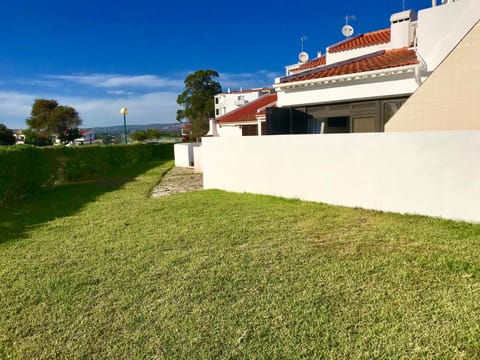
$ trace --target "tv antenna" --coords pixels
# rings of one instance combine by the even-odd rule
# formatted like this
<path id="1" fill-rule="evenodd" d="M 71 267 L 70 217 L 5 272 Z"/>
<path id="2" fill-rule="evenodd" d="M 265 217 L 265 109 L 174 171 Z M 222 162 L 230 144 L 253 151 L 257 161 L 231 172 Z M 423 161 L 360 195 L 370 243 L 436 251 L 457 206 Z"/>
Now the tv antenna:
<path id="1" fill-rule="evenodd" d="M 308 52 L 307 54 L 304 50 L 304 43 L 307 39 L 307 37 L 305 36 L 303 36 L 300 38 L 301 42 L 301 51 L 298 56 L 298 58 L 301 63 L 305 63 L 309 59 Z"/>
<path id="2" fill-rule="evenodd" d="M 347 15 L 345 17 L 345 24 L 342 29 L 342 34 L 347 38 L 353 35 L 354 31 L 353 27 L 350 25 L 349 24 L 349 20 L 356 20 L 356 16 L 354 15 L 348 15 L 348 12 Z"/>
<path id="3" fill-rule="evenodd" d="M 301 50 L 303 53 L 304 49 L 304 43 L 307 39 L 307 36 L 303 36 L 305 35 L 301 36 L 300 41 L 301 39 Z"/>

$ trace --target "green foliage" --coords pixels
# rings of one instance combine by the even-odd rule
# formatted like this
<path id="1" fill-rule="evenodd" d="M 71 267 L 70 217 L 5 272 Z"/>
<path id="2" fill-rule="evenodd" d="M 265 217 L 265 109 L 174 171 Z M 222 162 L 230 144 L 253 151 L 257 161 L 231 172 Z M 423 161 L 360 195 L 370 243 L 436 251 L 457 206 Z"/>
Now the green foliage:
<path id="1" fill-rule="evenodd" d="M 45 147 L 41 148 L 30 146 L 20 146 L 10 149 L 0 149 L 0 195 L 0 202 L 10 199 L 20 198 L 30 194 L 44 190 L 51 187 L 55 184 L 90 180 L 100 178 L 118 170 L 154 160 L 173 159 L 173 144 L 138 144 L 126 146 L 124 145 L 104 146 L 66 147 Z"/>
<path id="2" fill-rule="evenodd" d="M 214 104 L 213 96 L 221 92 L 221 85 L 214 79 L 219 77 L 218 73 L 213 70 L 199 70 L 189 75 L 184 80 L 185 87 L 184 91 L 177 97 L 177 103 L 185 108 L 181 110 L 177 110 L 177 120 L 181 121 L 186 118 L 192 125 L 192 133 L 195 138 L 204 135 L 208 130 L 208 119 L 214 116 Z"/>
<path id="3" fill-rule="evenodd" d="M 149 199 L 148 194 L 170 166 L 170 162 L 148 170 L 123 171 L 116 177 L 96 182 L 61 186 L 16 204 L 0 207 L 0 358 L 11 359 L 478 359 L 480 354 L 480 226 L 417 216 L 406 216 L 256 195 L 209 190 Z"/>
<path id="4" fill-rule="evenodd" d="M 147 129 L 145 130 L 139 130 L 134 132 L 130 134 L 130 138 L 135 141 L 142 142 L 149 142 L 159 138 L 166 135 L 159 130 L 157 129 Z"/>
<path id="5" fill-rule="evenodd" d="M 25 136 L 25 144 L 30 145 L 38 146 L 40 147 L 45 146 L 49 146 L 53 145 L 54 142 L 53 137 L 44 132 L 40 132 L 34 131 L 30 129 L 27 129 L 23 131 L 23 132 Z"/>
<path id="6" fill-rule="evenodd" d="M 44 139 L 53 135 L 58 135 L 66 144 L 73 135 L 80 135 L 73 132 L 82 122 L 77 111 L 73 107 L 61 105 L 60 106 L 56 100 L 36 99 L 32 107 L 31 114 L 26 122 L 30 129 L 37 133 L 37 136 Z"/>
<path id="7" fill-rule="evenodd" d="M 13 131 L 7 128 L 4 124 L 0 124 L 0 145 L 14 145 L 16 141 Z"/>
<path id="8" fill-rule="evenodd" d="M 54 184 L 58 170 L 58 166 L 57 159 L 53 156 L 48 148 L 41 148 L 25 145 L 20 145 L 13 148 L 0 148 L 0 164 L 3 164 L 0 168 L 0 203 L 6 199 L 11 199 L 21 197 L 27 194 L 35 193 L 48 188 Z"/>
<path id="9" fill-rule="evenodd" d="M 51 126 L 51 122 L 49 120 L 50 115 L 55 108 L 59 105 L 57 101 L 52 99 L 53 100 L 41 99 L 36 99 L 32 105 L 31 114 L 29 118 L 27 118 L 26 122 L 30 129 L 33 129 L 39 132 L 45 132 L 48 134 L 54 133 L 55 129 Z"/>

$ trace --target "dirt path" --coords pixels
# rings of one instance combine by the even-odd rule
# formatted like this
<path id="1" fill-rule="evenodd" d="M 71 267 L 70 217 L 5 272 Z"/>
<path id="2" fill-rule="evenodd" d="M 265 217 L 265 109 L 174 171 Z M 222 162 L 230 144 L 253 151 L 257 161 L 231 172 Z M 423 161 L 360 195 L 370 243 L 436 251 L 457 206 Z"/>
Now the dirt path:
<path id="1" fill-rule="evenodd" d="M 152 197 L 157 197 L 169 195 L 176 193 L 185 192 L 203 189 L 203 177 L 201 173 L 195 173 L 193 169 L 194 168 L 173 167 L 161 180 L 159 184 L 152 190 Z"/>

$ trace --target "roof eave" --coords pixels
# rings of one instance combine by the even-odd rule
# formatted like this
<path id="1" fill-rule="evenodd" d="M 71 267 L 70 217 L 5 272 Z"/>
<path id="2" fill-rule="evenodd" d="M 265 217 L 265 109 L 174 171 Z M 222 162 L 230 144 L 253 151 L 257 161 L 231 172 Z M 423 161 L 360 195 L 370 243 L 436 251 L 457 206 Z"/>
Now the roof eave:
<path id="1" fill-rule="evenodd" d="M 255 125 L 257 124 L 257 120 L 247 120 L 243 121 L 239 121 L 225 122 L 220 122 L 219 124 L 221 127 L 226 126 L 231 126 L 250 125 Z"/>
<path id="2" fill-rule="evenodd" d="M 295 88 L 327 85 L 356 81 L 368 80 L 373 78 L 410 73 L 414 74 L 416 69 L 420 64 L 411 64 L 413 65 L 408 65 L 383 69 L 373 70 L 365 72 L 354 73 L 321 78 L 315 79 L 281 83 L 274 84 L 273 87 L 278 91 Z"/>

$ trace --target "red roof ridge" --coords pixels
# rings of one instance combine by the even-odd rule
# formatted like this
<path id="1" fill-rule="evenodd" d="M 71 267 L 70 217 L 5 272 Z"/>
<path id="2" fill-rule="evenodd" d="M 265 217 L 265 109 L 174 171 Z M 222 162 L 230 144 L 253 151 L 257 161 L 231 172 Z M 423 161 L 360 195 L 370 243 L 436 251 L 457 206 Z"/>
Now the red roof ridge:
<path id="1" fill-rule="evenodd" d="M 290 72 L 295 72 L 303 70 L 311 69 L 316 67 L 321 66 L 326 64 L 326 55 L 321 55 L 323 56 L 318 57 L 315 59 L 311 60 L 299 65 L 299 66 L 290 69 Z"/>
<path id="2" fill-rule="evenodd" d="M 383 29 L 374 31 L 352 37 L 342 41 L 329 47 L 328 50 L 329 53 L 333 53 L 365 47 L 383 44 L 390 42 L 390 35 L 391 33 L 390 28 Z"/>

